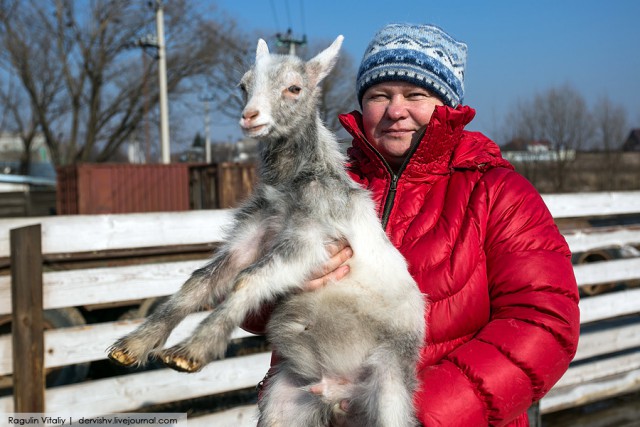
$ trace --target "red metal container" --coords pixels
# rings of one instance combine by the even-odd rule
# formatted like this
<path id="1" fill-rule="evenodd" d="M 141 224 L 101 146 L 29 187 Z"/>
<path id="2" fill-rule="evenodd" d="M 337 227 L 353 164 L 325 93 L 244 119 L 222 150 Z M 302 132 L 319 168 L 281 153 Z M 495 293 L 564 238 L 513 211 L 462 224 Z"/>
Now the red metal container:
<path id="1" fill-rule="evenodd" d="M 171 211 L 184 211 L 190 209 L 189 186 L 189 164 L 180 163 L 167 165 L 161 164 L 82 164 L 60 167 L 57 172 L 58 193 L 57 198 L 57 213 L 62 215 L 75 214 L 96 214 Z"/>

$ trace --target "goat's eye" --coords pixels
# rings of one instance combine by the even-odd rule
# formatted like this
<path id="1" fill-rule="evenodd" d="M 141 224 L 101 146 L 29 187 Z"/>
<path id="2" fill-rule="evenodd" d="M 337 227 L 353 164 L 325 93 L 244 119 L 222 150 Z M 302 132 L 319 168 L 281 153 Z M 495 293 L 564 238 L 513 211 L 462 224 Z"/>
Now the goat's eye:
<path id="1" fill-rule="evenodd" d="M 293 85 L 289 87 L 288 88 L 287 90 L 291 93 L 296 95 L 300 93 L 301 91 L 301 87 L 294 85 Z"/>

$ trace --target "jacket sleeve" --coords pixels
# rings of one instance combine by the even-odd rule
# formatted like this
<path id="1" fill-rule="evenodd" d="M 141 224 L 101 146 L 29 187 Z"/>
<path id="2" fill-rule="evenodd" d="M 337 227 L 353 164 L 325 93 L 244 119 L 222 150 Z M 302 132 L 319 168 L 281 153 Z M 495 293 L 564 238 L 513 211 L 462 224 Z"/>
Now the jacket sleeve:
<path id="1" fill-rule="evenodd" d="M 578 291 L 567 245 L 557 228 L 541 197 L 528 181 L 516 173 L 502 169 L 491 185 L 487 185 L 487 219 L 484 247 L 486 259 L 491 312 L 489 322 L 471 339 L 451 352 L 438 364 L 426 368 L 419 374 L 422 386 L 415 399 L 421 403 L 418 415 L 425 426 L 448 425 L 505 425 L 523 413 L 532 403 L 544 396 L 566 371 L 576 351 L 579 333 Z"/>

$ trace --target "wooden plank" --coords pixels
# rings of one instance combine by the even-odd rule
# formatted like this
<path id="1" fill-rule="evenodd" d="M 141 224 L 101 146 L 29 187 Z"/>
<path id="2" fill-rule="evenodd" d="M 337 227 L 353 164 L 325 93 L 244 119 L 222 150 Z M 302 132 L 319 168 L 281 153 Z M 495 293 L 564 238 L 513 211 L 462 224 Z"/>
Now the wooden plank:
<path id="1" fill-rule="evenodd" d="M 218 242 L 223 238 L 223 230 L 231 223 L 233 212 L 229 210 L 201 210 L 197 211 L 140 213 L 136 214 L 84 215 L 54 216 L 0 220 L 0 257 L 9 257 L 9 229 L 41 223 L 43 254 L 66 253 L 111 250 L 130 248 L 196 244 Z"/>
<path id="2" fill-rule="evenodd" d="M 45 309 L 139 299 L 167 295 L 176 291 L 189 276 L 193 270 L 202 266 L 204 261 L 185 261 L 181 262 L 65 271 L 44 273 L 44 285 L 43 296 Z M 636 279 L 640 278 L 640 259 L 624 259 L 576 266 L 574 270 L 580 286 Z M 11 280 L 9 276 L 0 276 L 0 314 L 10 313 Z"/>
<path id="3" fill-rule="evenodd" d="M 612 228 L 593 228 L 565 231 L 563 234 L 570 248 L 573 253 L 583 252 L 605 248 L 622 247 L 627 245 L 640 244 L 640 227 L 616 227 Z"/>
<path id="4" fill-rule="evenodd" d="M 554 387 L 556 391 L 560 389 L 572 387 L 582 384 L 598 381 L 603 378 L 614 377 L 626 374 L 640 369 L 640 352 L 633 352 L 593 361 L 592 363 L 582 364 L 572 364 L 567 371 Z"/>
<path id="5" fill-rule="evenodd" d="M 112 322 L 44 331 L 44 345 L 45 353 L 44 364 L 45 368 L 51 368 L 106 359 L 106 349 L 117 339 L 130 332 L 142 323 L 143 319 L 136 320 Z M 211 312 L 202 312 L 190 315 L 181 322 L 175 329 L 167 342 L 167 347 L 175 344 L 189 336 L 201 320 Z M 0 336 L 0 375 L 6 375 L 12 373 L 12 348 L 10 335 Z M 232 335 L 232 339 L 241 339 L 254 335 L 237 328 Z"/>
<path id="6" fill-rule="evenodd" d="M 618 356 L 586 364 L 571 367 L 554 387 L 540 402 L 541 413 L 548 413 L 601 400 L 622 394 L 634 392 L 640 389 L 640 353 Z"/>
<path id="7" fill-rule="evenodd" d="M 638 420 L 640 420 L 640 405 L 623 396 L 621 400 L 614 405 L 607 404 L 606 402 L 602 405 L 598 405 L 592 408 L 585 408 L 585 410 L 573 411 L 569 414 L 560 418 L 562 420 L 550 427 L 564 426 L 577 427 L 638 427 Z"/>
<path id="8" fill-rule="evenodd" d="M 238 357 L 214 362 L 206 366 L 202 371 L 192 374 L 179 373 L 168 369 L 163 369 L 115 377 L 48 389 L 46 397 L 47 412 L 71 413 L 75 411 L 91 416 L 95 416 L 117 412 L 133 412 L 147 406 L 221 393 L 255 386 L 263 377 L 270 366 L 271 353 L 260 353 L 254 355 Z M 13 413 L 13 403 L 10 397 L 0 397 L 0 413 Z"/>
<path id="9" fill-rule="evenodd" d="M 577 282 L 580 287 L 585 286 L 598 284 L 609 283 L 622 282 L 630 280 L 637 280 L 640 276 L 640 258 L 632 258 L 628 259 L 614 260 L 594 263 L 584 264 L 573 267 Z"/>
<path id="10" fill-rule="evenodd" d="M 43 290 L 44 308 L 46 309 L 133 300 L 169 295 L 177 291 L 195 269 L 201 267 L 205 261 L 200 260 L 153 264 L 99 268 L 52 272 L 46 272 L 43 276 Z M 0 276 L 0 315 L 11 312 L 8 300 L 10 296 L 10 278 L 6 276 Z"/>
<path id="11" fill-rule="evenodd" d="M 118 338 L 129 332 L 142 323 L 143 319 L 128 321 L 113 322 L 47 331 L 45 333 L 45 367 L 49 368 L 104 359 L 106 356 L 105 349 Z M 629 349 L 640 345 L 640 324 L 631 324 L 596 332 L 592 332 L 581 335 L 577 353 L 574 362 L 591 357 Z M 190 315 L 175 329 L 166 345 L 170 346 L 189 336 L 198 324 L 210 312 L 203 312 Z M 8 337 L 1 337 L 0 342 L 0 356 L 10 355 L 10 342 Z M 3 357 L 0 360 L 0 375 L 11 373 L 11 362 Z M 249 333 L 238 328 L 234 333 L 233 339 L 238 339 L 253 336 Z"/>
<path id="12" fill-rule="evenodd" d="M 227 410 L 202 416 L 188 418 L 188 427 L 209 427 L 213 426 L 218 427 L 255 427 L 257 422 L 258 414 L 257 405 L 248 405 L 244 406 L 240 406 Z"/>
<path id="13" fill-rule="evenodd" d="M 44 272 L 44 309 L 140 299 L 173 294 L 190 275 L 193 270 L 202 266 L 205 260 L 167 263 L 53 272 Z M 574 270 L 579 286 L 586 286 L 595 284 L 631 280 L 640 278 L 640 257 L 631 259 L 617 260 L 575 266 Z M 10 276 L 0 276 L 0 314 L 10 313 Z"/>
<path id="14" fill-rule="evenodd" d="M 640 347 L 640 323 L 629 324 L 581 334 L 576 355 L 573 361 L 578 361 L 592 357 L 599 356 L 631 349 L 635 347 Z"/>
<path id="15" fill-rule="evenodd" d="M 582 298 L 579 303 L 581 319 L 582 324 L 623 316 L 636 313 L 640 313 L 640 287 L 633 289 L 628 289 L 595 296 Z"/>
<path id="16" fill-rule="evenodd" d="M 9 229 L 41 222 L 43 229 L 43 250 L 45 254 L 82 252 L 119 249 L 137 247 L 147 247 L 216 242 L 222 240 L 222 229 L 230 223 L 233 210 L 200 210 L 183 212 L 166 212 L 131 214 L 54 216 L 0 220 L 0 257 L 9 257 Z M 596 215 L 634 213 L 640 212 L 640 192 L 549 194 L 542 196 L 556 218 Z M 68 239 L 68 235 L 74 235 L 75 239 Z"/>
<path id="17" fill-rule="evenodd" d="M 41 236 L 41 227 L 36 225 L 11 230 L 10 235 L 11 244 L 12 318 L 12 333 L 14 386 L 14 407 L 16 412 L 44 412 L 45 407 L 44 398 L 45 381 L 43 331 L 43 316 Z"/>
<path id="18" fill-rule="evenodd" d="M 626 192 L 614 192 L 555 194 L 543 194 L 542 197 L 554 218 L 566 218 L 592 216 L 612 215 L 640 213 L 640 191 L 628 191 Z"/>
<path id="19" fill-rule="evenodd" d="M 45 367 L 49 368 L 104 359 L 106 348 L 116 339 L 137 327 L 143 320 L 139 320 L 113 322 L 47 331 L 45 333 Z M 603 354 L 640 345 L 640 331 L 638 325 L 630 325 L 612 330 L 601 331 L 582 335 L 575 360 L 579 360 L 599 354 Z M 640 310 L 637 303 L 640 299 L 640 288 L 583 299 L 581 303 L 582 322 L 594 318 L 589 309 L 585 307 L 585 303 L 593 301 L 588 307 L 599 309 L 609 307 L 611 311 L 606 311 L 601 318 L 609 318 Z M 170 338 L 168 346 L 185 338 L 209 312 L 191 314 L 178 326 Z M 0 337 L 0 375 L 11 373 L 11 345 L 9 336 Z M 234 333 L 234 339 L 252 335 L 239 329 Z"/>
<path id="20" fill-rule="evenodd" d="M 566 390 L 562 390 L 555 394 L 550 393 L 541 400 L 541 413 L 544 414 L 600 401 L 624 394 L 636 392 L 640 390 L 640 370 L 635 370 L 621 375 L 590 382 L 586 382 Z"/>

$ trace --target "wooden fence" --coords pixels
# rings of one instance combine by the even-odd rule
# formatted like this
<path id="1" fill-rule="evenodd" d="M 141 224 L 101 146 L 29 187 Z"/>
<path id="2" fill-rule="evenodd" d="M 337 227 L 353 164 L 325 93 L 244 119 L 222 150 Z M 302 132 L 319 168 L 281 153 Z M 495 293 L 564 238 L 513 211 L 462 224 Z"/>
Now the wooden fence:
<path id="1" fill-rule="evenodd" d="M 55 188 L 40 188 L 24 191 L 0 192 L 0 218 L 36 216 L 44 216 L 53 214 L 55 212 L 56 200 L 56 192 Z"/>
<path id="2" fill-rule="evenodd" d="M 0 220 L 0 259 L 11 259 L 11 275 L 0 276 L 0 315 L 12 313 L 15 334 L 0 336 L 0 375 L 14 374 L 14 396 L 0 397 L 0 414 L 16 411 L 78 412 L 96 416 L 109 413 L 142 411 L 149 406 L 212 395 L 253 387 L 260 381 L 269 364 L 269 354 L 264 352 L 213 362 L 197 374 L 181 374 L 168 369 L 151 370 L 45 389 L 43 369 L 105 360 L 105 349 L 117 338 L 134 329 L 142 320 L 102 322 L 83 326 L 42 331 L 42 310 L 131 301 L 168 295 L 176 291 L 193 269 L 201 265 L 202 261 L 178 261 L 133 265 L 94 267 L 73 270 L 43 271 L 43 260 L 63 254 L 84 254 L 168 246 L 201 245 L 220 241 L 223 227 L 230 222 L 231 210 L 205 210 L 189 212 L 29 218 Z M 580 303 L 583 328 L 578 353 L 568 372 L 540 403 L 540 411 L 545 414 L 640 389 L 640 288 L 632 285 L 640 279 L 640 256 L 575 266 L 579 287 L 615 282 L 621 284 L 610 292 L 583 298 Z M 545 195 L 545 200 L 558 222 L 570 218 L 640 213 L 640 192 Z M 563 230 L 573 252 L 640 244 L 640 226 Z M 241 405 L 215 413 L 189 418 L 189 426 L 255 426 L 255 405 Z M 172 334 L 169 345 L 186 336 L 207 313 L 190 315 Z M 245 339 L 250 335 L 238 329 L 234 338 Z"/>

